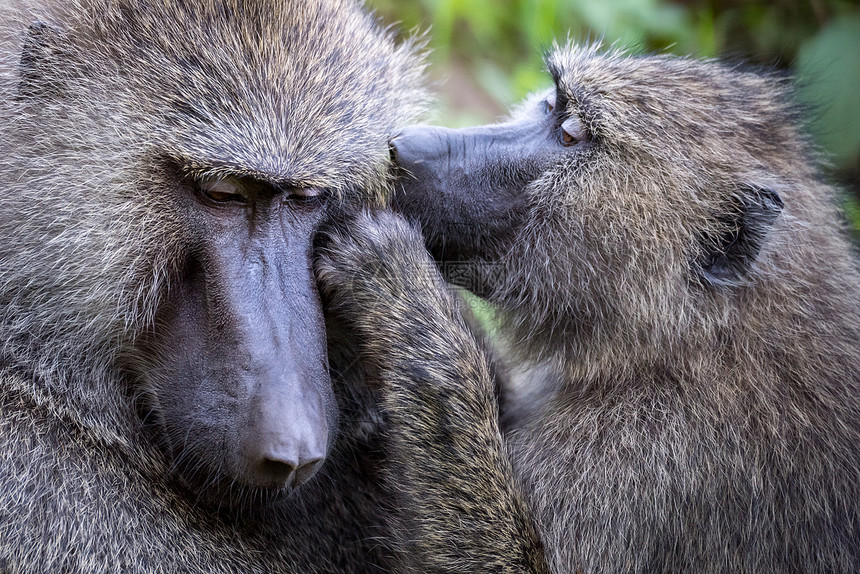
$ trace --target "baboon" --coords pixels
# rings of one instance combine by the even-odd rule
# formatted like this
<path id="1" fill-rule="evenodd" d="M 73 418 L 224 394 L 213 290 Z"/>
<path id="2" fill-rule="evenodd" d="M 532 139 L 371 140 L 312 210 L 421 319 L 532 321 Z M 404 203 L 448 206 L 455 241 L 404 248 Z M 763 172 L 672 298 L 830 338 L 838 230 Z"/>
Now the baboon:
<path id="1" fill-rule="evenodd" d="M 388 495 L 379 472 L 387 463 L 379 434 L 386 423 L 360 365 L 350 370 L 347 346 L 334 346 L 328 363 L 324 319 L 312 263 L 314 237 L 335 211 L 372 203 L 384 195 L 390 134 L 415 121 L 425 102 L 420 51 L 414 40 L 399 44 L 352 0 L 76 0 L 5 4 L 2 9 L 3 60 L 0 69 L 0 173 L 4 198 L 0 219 L 0 486 L 0 572 L 370 572 L 391 569 L 391 545 L 386 542 Z M 397 450 L 463 479 L 448 453 L 419 438 Z M 511 465 L 487 468 L 508 484 Z M 485 441 L 477 431 L 462 440 Z M 396 424 L 386 435 L 398 439 Z"/>
<path id="2" fill-rule="evenodd" d="M 791 80 L 773 73 L 717 62 L 662 55 L 631 56 L 619 51 L 570 44 L 554 48 L 546 59 L 555 89 L 530 98 L 504 123 L 460 130 L 415 126 L 392 141 L 392 153 L 404 174 L 393 205 L 422 226 L 427 246 L 459 282 L 499 305 L 503 361 L 512 367 L 500 397 L 506 444 L 533 511 L 553 569 L 562 572 L 860 572 L 860 272 L 835 206 L 836 194 L 820 171 L 820 156 L 802 128 L 803 111 L 793 101 Z M 429 357 L 421 356 L 414 370 L 442 368 Z M 465 359 L 446 368 L 466 373 Z M 414 328 L 403 327 L 401 338 L 414 337 Z"/>

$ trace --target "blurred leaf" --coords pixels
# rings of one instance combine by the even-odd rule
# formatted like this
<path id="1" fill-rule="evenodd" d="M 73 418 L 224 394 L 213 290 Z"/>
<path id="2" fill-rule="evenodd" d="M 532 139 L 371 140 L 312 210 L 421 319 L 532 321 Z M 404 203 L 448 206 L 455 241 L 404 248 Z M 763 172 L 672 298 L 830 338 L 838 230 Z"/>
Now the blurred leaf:
<path id="1" fill-rule="evenodd" d="M 695 54 L 700 57 L 713 57 L 717 55 L 718 51 L 718 30 L 713 11 L 709 9 L 704 9 L 699 15 L 697 26 L 698 50 L 692 50 L 690 46 L 684 46 L 687 48 L 686 52 Z"/>
<path id="2" fill-rule="evenodd" d="M 687 11 L 682 6 L 651 0 L 606 0 L 599 2 L 582 2 L 578 4 L 578 11 L 584 20 L 584 24 L 594 31 L 599 37 L 603 36 L 610 42 L 619 41 L 628 46 L 640 43 L 648 36 L 655 36 L 684 39 L 692 33 Z"/>
<path id="3" fill-rule="evenodd" d="M 540 63 L 535 63 L 535 65 L 523 66 L 519 67 L 515 70 L 511 81 L 513 86 L 513 99 L 510 105 L 518 102 L 528 95 L 536 91 L 548 88 L 553 84 L 551 78 Z"/>
<path id="4" fill-rule="evenodd" d="M 833 160 L 838 166 L 849 167 L 860 155 L 860 16 L 843 16 L 836 19 L 813 38 L 802 45 L 799 51 L 797 62 L 797 74 L 804 83 L 800 91 L 801 98 L 818 109 L 819 114 L 815 129 L 824 147 L 832 154 Z"/>
<path id="5" fill-rule="evenodd" d="M 514 103 L 517 99 L 514 94 L 509 76 L 493 62 L 489 61 L 484 61 L 477 67 L 477 74 L 476 78 L 480 86 L 505 106 L 509 106 Z"/>
<path id="6" fill-rule="evenodd" d="M 846 196 L 843 205 L 844 211 L 849 222 L 853 227 L 856 237 L 860 240 L 860 200 L 854 197 Z"/>
<path id="7" fill-rule="evenodd" d="M 492 338 L 496 338 L 498 335 L 500 321 L 499 310 L 489 302 L 476 296 L 467 290 L 460 288 L 455 288 L 462 299 L 462 303 L 469 309 L 474 317 L 482 326 L 487 334 Z"/>

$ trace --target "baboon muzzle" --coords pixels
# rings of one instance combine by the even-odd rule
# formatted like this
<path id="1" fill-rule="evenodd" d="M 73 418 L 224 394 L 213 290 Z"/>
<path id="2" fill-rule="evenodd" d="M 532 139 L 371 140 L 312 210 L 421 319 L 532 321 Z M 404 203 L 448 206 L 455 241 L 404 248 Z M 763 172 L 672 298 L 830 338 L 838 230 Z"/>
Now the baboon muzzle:
<path id="1" fill-rule="evenodd" d="M 409 127 L 390 142 L 392 156 L 398 176 L 393 203 L 394 208 L 412 220 L 420 223 L 427 234 L 428 247 L 437 259 L 464 261 L 496 251 L 506 242 L 521 222 L 528 202 L 523 188 L 539 175 L 547 156 L 543 139 L 534 121 L 525 121 L 461 129 L 420 126 Z"/>
<path id="2" fill-rule="evenodd" d="M 310 232 L 296 233 L 293 215 L 281 213 L 283 203 L 277 195 L 257 202 L 253 209 L 223 210 L 231 213 L 202 231 L 186 271 L 169 294 L 169 312 L 163 320 L 162 346 L 167 350 L 159 366 L 163 379 L 177 382 L 163 392 L 162 411 L 177 444 L 173 445 L 178 452 L 215 444 L 224 451 L 218 458 L 219 472 L 241 485 L 272 490 L 293 488 L 309 480 L 324 461 L 334 429 L 335 407 L 328 369 L 323 315 L 310 260 Z M 202 450 L 198 459 L 208 459 Z"/>

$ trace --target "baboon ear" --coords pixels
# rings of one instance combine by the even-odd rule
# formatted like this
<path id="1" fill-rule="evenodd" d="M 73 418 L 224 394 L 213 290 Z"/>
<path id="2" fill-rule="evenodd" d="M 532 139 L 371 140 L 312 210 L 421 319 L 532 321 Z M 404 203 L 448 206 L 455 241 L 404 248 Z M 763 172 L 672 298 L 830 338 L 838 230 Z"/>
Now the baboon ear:
<path id="1" fill-rule="evenodd" d="M 702 251 L 697 263 L 699 273 L 709 283 L 716 285 L 731 285 L 742 281 L 754 263 L 774 222 L 782 211 L 784 204 L 779 194 L 771 189 L 755 185 L 744 184 L 740 187 L 734 199 L 734 206 L 729 212 L 720 217 L 720 232 L 703 239 Z"/>
<path id="2" fill-rule="evenodd" d="M 61 77 L 57 72 L 60 68 L 62 58 L 63 35 L 60 31 L 45 24 L 37 21 L 30 25 L 27 37 L 23 47 L 20 63 L 20 72 L 19 97 L 24 98 L 30 98 L 61 95 L 63 89 L 63 83 Z"/>

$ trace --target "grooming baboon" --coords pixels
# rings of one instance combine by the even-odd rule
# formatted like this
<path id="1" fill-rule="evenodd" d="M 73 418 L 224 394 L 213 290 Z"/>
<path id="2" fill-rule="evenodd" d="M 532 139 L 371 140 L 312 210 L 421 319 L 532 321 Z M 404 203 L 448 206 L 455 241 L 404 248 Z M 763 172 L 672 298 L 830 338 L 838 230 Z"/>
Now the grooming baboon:
<path id="1" fill-rule="evenodd" d="M 860 572 L 860 273 L 833 204 L 836 196 L 819 171 L 817 153 L 802 129 L 787 79 L 723 64 L 663 56 L 637 56 L 570 46 L 555 49 L 547 59 L 556 89 L 524 103 L 509 122 L 468 130 L 412 127 L 393 141 L 393 154 L 406 173 L 394 205 L 422 224 L 427 244 L 438 259 L 460 262 L 457 277 L 500 306 L 510 363 L 520 365 L 520 384 L 502 390 L 502 408 L 513 465 L 524 483 L 554 569 L 562 572 Z"/>
<path id="2" fill-rule="evenodd" d="M 3 60 L 0 66 L 0 234 L 0 572 L 370 572 L 389 569 L 386 503 L 377 468 L 385 462 L 378 435 L 381 416 L 359 368 L 349 369 L 346 344 L 332 349 L 333 388 L 329 377 L 323 316 L 311 263 L 313 238 L 331 210 L 367 203 L 382 193 L 387 167 L 389 135 L 415 119 L 424 98 L 421 60 L 411 42 L 395 47 L 392 37 L 350 0 L 74 0 L 2 7 Z M 427 463 L 460 476 L 446 453 L 419 442 L 397 452 L 438 455 Z"/>

